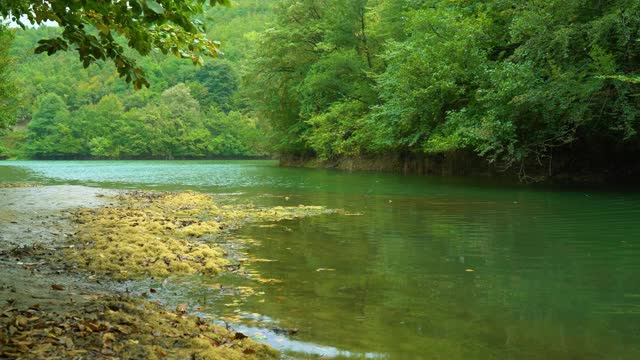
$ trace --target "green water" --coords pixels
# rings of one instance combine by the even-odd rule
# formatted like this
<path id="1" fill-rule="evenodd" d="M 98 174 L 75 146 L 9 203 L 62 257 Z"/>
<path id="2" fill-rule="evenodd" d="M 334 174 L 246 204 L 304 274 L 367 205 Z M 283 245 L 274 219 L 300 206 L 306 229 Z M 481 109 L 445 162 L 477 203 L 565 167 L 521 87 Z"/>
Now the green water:
<path id="1" fill-rule="evenodd" d="M 244 249 L 254 256 L 277 261 L 252 264 L 265 277 L 283 281 L 254 287 L 265 295 L 248 298 L 237 313 L 245 317 L 235 328 L 278 347 L 294 358 L 340 357 L 414 359 L 639 359 L 640 351 L 640 193 L 627 191 L 547 189 L 501 185 L 462 179 L 432 178 L 376 173 L 349 173 L 321 170 L 278 168 L 274 162 L 8 162 L 0 163 L 0 181 L 35 181 L 51 184 L 78 184 L 115 188 L 191 189 L 230 196 L 259 205 L 318 205 L 343 209 L 363 216 L 332 214 L 281 223 L 274 227 L 249 226 L 238 235 L 261 241 Z M 227 312 L 220 291 L 204 284 L 239 281 L 228 276 L 218 279 L 196 279 L 166 285 L 163 294 L 201 307 L 203 313 Z M 269 327 L 300 328 L 298 335 L 286 336 L 270 332 Z"/>

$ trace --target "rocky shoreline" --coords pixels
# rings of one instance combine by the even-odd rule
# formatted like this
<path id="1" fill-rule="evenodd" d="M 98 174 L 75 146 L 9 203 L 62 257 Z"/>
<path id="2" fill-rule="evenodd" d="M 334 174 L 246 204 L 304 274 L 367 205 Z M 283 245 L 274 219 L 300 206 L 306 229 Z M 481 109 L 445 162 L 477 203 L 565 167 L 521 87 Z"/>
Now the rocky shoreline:
<path id="1" fill-rule="evenodd" d="M 37 186 L 18 184 L 5 185 L 0 190 L 0 226 L 4 229 L 0 238 L 0 270 L 3 274 L 0 286 L 0 357 L 17 358 L 64 358 L 75 359 L 98 358 L 191 358 L 196 359 L 277 358 L 279 352 L 242 334 L 190 315 L 186 306 L 168 309 L 132 294 L 119 281 L 152 277 L 159 278 L 177 274 L 216 274 L 232 268 L 225 251 L 210 240 L 248 222 L 280 220 L 326 213 L 322 207 L 299 207 L 257 208 L 251 205 L 221 205 L 210 195 L 199 193 L 126 192 L 78 186 Z"/>

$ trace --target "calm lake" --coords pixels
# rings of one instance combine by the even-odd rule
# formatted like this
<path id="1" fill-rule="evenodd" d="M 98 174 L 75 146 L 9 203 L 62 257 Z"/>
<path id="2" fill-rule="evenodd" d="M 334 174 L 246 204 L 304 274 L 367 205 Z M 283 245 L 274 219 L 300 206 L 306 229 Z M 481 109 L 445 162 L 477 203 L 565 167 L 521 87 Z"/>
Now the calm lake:
<path id="1" fill-rule="evenodd" d="M 210 278 L 175 279 L 159 284 L 130 284 L 134 287 L 154 286 L 163 290 L 153 295 L 170 303 L 188 303 L 203 314 L 235 316 L 239 323 L 231 325 L 256 339 L 268 342 L 294 358 L 478 359 L 640 359 L 640 192 L 608 190 L 573 190 L 507 186 L 463 179 L 421 177 L 379 173 L 350 173 L 327 170 L 281 168 L 273 161 L 70 161 L 48 162 L 0 162 L 0 182 L 34 181 L 46 184 L 74 184 L 110 188 L 171 190 L 193 190 L 219 194 L 221 198 L 263 206 L 320 205 L 346 212 L 281 222 L 272 226 L 247 226 L 236 235 L 255 240 L 239 250 L 255 257 L 274 261 L 252 263 L 252 268 L 274 282 L 249 285 L 260 295 L 234 299 L 216 284 L 244 284 L 245 280 L 233 275 Z M 273 328 L 298 328 L 300 333 L 290 336 L 269 330 Z"/>

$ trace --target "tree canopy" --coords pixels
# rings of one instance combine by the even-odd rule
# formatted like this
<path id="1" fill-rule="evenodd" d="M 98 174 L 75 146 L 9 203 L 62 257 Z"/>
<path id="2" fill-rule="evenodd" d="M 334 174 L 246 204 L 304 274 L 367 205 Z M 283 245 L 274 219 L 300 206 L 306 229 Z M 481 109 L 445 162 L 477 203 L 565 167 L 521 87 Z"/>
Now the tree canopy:
<path id="1" fill-rule="evenodd" d="M 193 159 L 261 157 L 269 154 L 264 134 L 268 133 L 268 124 L 255 116 L 240 93 L 240 64 L 249 42 L 245 35 L 264 29 L 272 12 L 269 4 L 253 0 L 235 1 L 232 7 L 219 6 L 206 8 L 203 17 L 209 24 L 207 36 L 214 34 L 227 44 L 224 57 L 207 60 L 203 66 L 196 66 L 172 55 L 155 52 L 142 56 L 131 51 L 139 66 L 145 70 L 151 87 L 135 90 L 119 79 L 116 70 L 101 61 L 85 69 L 72 51 L 63 51 L 47 56 L 34 55 L 33 48 L 38 39 L 60 37 L 64 30 L 60 27 L 43 26 L 36 28 L 10 29 L 4 33 L 14 41 L 2 43 L 10 70 L 7 74 L 13 81 L 7 95 L 13 106 L 11 113 L 7 115 L 8 125 L 15 124 L 5 137 L 0 136 L 0 158 L 67 159 Z M 0 86 L 6 88 L 10 84 L 2 82 Z"/>
<path id="2" fill-rule="evenodd" d="M 278 0 L 275 25 L 259 34 L 244 77 L 253 107 L 272 122 L 279 150 L 284 153 L 313 155 L 329 160 L 352 156 L 377 156 L 381 154 L 441 154 L 459 151 L 474 152 L 500 169 L 519 168 L 550 163 L 554 155 L 597 157 L 601 150 L 623 152 L 638 149 L 640 122 L 640 2 L 628 0 L 599 1 L 579 0 L 513 2 L 502 0 L 481 1 L 469 0 L 452 1 L 378 0 L 341 1 L 333 0 Z"/>
<path id="3" fill-rule="evenodd" d="M 99 60 L 113 60 L 119 75 L 136 88 L 149 85 L 142 68 L 138 67 L 133 57 L 127 54 L 126 48 L 130 48 L 142 55 L 148 55 L 152 49 L 156 48 L 166 54 L 170 53 L 182 58 L 188 58 L 194 63 L 202 63 L 202 56 L 216 56 L 220 53 L 219 42 L 210 40 L 203 34 L 206 30 L 203 22 L 197 18 L 206 5 L 213 6 L 217 4 L 228 5 L 230 0 L 196 0 L 188 1 L 166 0 L 100 1 L 93 0 L 67 1 L 54 0 L 37 2 L 14 0 L 0 1 L 0 15 L 23 27 L 30 25 L 41 26 L 55 21 L 64 31 L 54 38 L 41 39 L 35 51 L 39 53 L 45 52 L 50 55 L 62 50 L 76 49 L 84 68 Z"/>
<path id="4" fill-rule="evenodd" d="M 12 38 L 12 34 L 0 25 L 0 134 L 10 125 L 14 123 L 15 117 L 16 102 L 17 102 L 15 95 L 17 92 L 11 73 L 12 60 L 9 53 Z"/>

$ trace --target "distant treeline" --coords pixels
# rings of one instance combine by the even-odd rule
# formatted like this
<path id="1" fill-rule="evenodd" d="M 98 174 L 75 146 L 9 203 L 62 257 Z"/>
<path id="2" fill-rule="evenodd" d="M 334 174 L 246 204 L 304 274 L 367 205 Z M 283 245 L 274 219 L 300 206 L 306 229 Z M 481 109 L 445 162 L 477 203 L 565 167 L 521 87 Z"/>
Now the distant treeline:
<path id="1" fill-rule="evenodd" d="M 193 66 L 191 62 L 158 53 L 139 58 L 138 62 L 147 74 L 151 88 L 137 91 L 120 79 L 110 63 L 84 69 L 73 51 L 59 53 L 53 56 L 35 55 L 34 50 L 39 39 L 56 37 L 61 30 L 57 28 L 44 28 L 12 31 L 12 42 L 5 29 L 2 45 L 11 43 L 10 49 L 0 50 L 0 59 L 10 58 L 12 73 L 12 89 L 3 92 L 10 93 L 17 101 L 17 123 L 0 143 L 0 157 L 43 159 L 174 159 L 263 157 L 271 154 L 266 135 L 269 131 L 269 124 L 255 117 L 238 91 L 240 83 L 238 70 L 249 43 L 244 34 L 263 29 L 272 13 L 270 7 L 254 0 L 237 1 L 233 8 L 215 7 L 206 12 L 210 38 L 223 40 L 225 56 L 218 59 L 207 59 L 205 66 Z"/>

